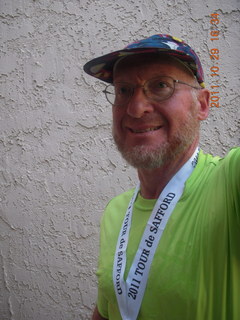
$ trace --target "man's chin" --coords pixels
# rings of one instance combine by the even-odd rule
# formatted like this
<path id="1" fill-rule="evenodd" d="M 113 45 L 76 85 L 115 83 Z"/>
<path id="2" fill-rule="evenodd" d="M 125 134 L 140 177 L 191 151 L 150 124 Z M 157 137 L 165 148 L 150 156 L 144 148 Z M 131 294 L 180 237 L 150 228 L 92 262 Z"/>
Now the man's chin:
<path id="1" fill-rule="evenodd" d="M 163 167 L 168 164 L 186 151 L 190 147 L 194 140 L 194 135 L 190 136 L 186 136 L 184 140 L 183 137 L 176 137 L 170 142 L 164 142 L 154 146 L 145 145 L 138 145 L 131 147 L 123 145 L 117 143 L 116 138 L 115 141 L 116 145 L 122 156 L 130 165 L 138 169 L 155 169 Z"/>
<path id="2" fill-rule="evenodd" d="M 130 149 L 126 150 L 123 149 L 125 148 L 118 148 L 124 159 L 132 166 L 136 168 L 151 169 L 158 168 L 163 166 L 169 161 L 171 156 L 168 149 L 168 145 L 167 143 L 163 145 L 162 145 L 157 148 L 154 149 L 144 145 L 139 145 L 135 146 Z"/>

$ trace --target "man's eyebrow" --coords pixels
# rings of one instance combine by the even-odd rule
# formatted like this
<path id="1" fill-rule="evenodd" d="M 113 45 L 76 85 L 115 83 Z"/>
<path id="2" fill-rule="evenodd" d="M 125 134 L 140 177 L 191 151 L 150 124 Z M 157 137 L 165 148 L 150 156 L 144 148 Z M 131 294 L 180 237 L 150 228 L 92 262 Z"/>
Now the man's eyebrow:
<path id="1" fill-rule="evenodd" d="M 162 72 L 157 72 L 153 74 L 152 74 L 150 78 L 144 79 L 143 80 L 143 81 L 147 81 L 151 79 L 155 79 L 155 78 L 157 79 L 159 77 L 170 77 L 174 78 L 176 77 L 169 74 L 170 73 Z M 117 80 L 113 80 L 113 83 L 118 82 L 123 82 L 130 83 L 130 80 L 128 79 L 128 75 L 127 73 L 116 77 L 113 77 Z M 126 82 L 125 80 L 121 80 L 121 78 L 126 78 Z M 120 81 L 117 79 L 120 78 Z"/>

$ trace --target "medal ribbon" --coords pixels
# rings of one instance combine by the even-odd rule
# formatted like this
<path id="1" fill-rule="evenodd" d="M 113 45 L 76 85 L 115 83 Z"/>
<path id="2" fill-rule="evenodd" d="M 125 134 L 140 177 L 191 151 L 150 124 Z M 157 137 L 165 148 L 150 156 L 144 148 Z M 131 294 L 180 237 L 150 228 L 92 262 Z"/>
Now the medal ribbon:
<path id="1" fill-rule="evenodd" d="M 160 195 L 156 203 L 146 226 L 137 251 L 127 277 L 126 281 L 124 281 L 124 276 L 126 264 L 126 251 L 128 242 L 134 203 L 140 189 L 140 182 L 137 186 L 128 206 L 119 235 L 114 259 L 113 272 L 113 280 L 115 292 L 117 298 L 118 304 L 122 319 L 127 320 L 136 320 L 140 309 L 146 286 L 149 272 L 154 255 L 168 220 L 183 192 L 186 180 L 188 179 L 197 163 L 199 152 L 199 148 L 197 148 L 190 159 L 184 164 L 168 183 Z"/>

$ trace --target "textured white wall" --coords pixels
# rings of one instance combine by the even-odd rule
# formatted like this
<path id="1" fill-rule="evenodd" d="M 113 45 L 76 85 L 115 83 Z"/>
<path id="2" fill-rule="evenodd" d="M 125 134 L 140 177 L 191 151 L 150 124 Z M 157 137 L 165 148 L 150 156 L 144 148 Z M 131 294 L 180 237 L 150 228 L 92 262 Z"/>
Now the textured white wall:
<path id="1" fill-rule="evenodd" d="M 0 187 L 0 234 L 1 244 L 0 267 L 0 320 L 60 320 L 89 319 L 96 297 L 96 271 L 98 251 L 99 221 L 104 207 L 110 198 L 135 184 L 136 178 L 135 172 L 124 163 L 114 148 L 111 137 L 111 109 L 101 92 L 104 85 L 83 73 L 82 66 L 88 59 L 121 47 L 131 41 L 154 33 L 169 33 L 184 39 L 192 45 L 200 55 L 203 62 L 208 85 L 213 85 L 209 70 L 213 63 L 208 54 L 210 49 L 217 47 L 220 52 L 219 66 L 221 86 L 219 93 L 221 108 L 212 108 L 209 120 L 202 127 L 202 145 L 206 151 L 223 154 L 233 145 L 239 145 L 239 84 L 239 68 L 240 64 L 239 45 L 239 0 L 206 0 L 200 1 L 172 0 L 123 0 L 119 1 L 97 0 L 0 0 L 1 37 L 1 55 L 0 70 L 1 78 Z M 220 39 L 213 43 L 210 39 L 210 15 L 213 11 L 219 13 Z"/>

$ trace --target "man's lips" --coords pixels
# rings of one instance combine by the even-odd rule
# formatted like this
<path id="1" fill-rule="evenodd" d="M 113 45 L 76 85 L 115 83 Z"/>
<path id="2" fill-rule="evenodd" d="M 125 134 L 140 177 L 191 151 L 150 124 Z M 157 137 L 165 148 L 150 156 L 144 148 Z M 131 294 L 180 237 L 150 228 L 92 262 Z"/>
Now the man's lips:
<path id="1" fill-rule="evenodd" d="M 149 127 L 141 128 L 137 128 L 127 127 L 127 129 L 133 133 L 144 133 L 158 130 L 163 126 L 147 126 Z"/>

